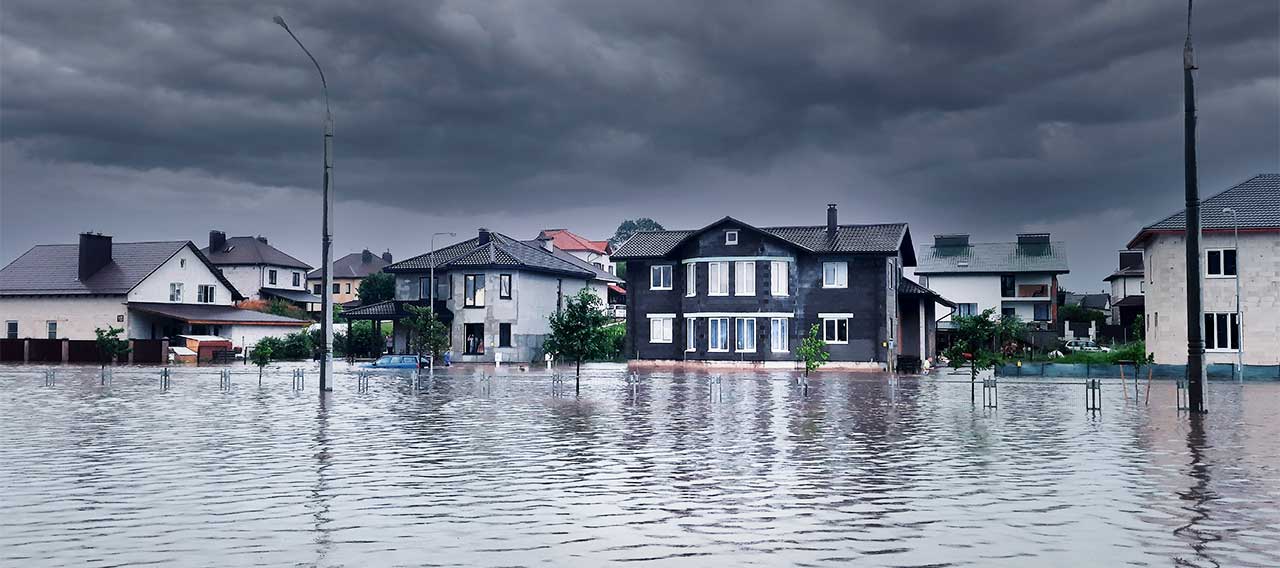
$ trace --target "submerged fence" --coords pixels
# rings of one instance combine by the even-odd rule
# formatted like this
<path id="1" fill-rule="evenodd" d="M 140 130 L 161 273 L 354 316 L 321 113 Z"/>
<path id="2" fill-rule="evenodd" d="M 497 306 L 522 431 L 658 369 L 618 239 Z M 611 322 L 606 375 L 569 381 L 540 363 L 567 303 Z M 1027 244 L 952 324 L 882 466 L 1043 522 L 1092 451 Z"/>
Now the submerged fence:
<path id="1" fill-rule="evenodd" d="M 1003 364 L 996 368 L 996 376 L 1013 377 L 1061 377 L 1084 378 L 1118 378 L 1122 376 L 1132 378 L 1137 371 L 1144 380 L 1150 372 L 1151 378 L 1174 380 L 1185 376 L 1186 366 L 1165 364 L 1144 365 L 1138 372 L 1133 365 L 1101 364 L 1033 363 L 1024 362 L 1020 364 Z M 1263 381 L 1280 380 L 1280 365 L 1243 365 L 1243 380 Z M 1234 364 L 1210 364 L 1206 366 L 1206 377 L 1215 380 L 1232 380 L 1236 378 Z"/>

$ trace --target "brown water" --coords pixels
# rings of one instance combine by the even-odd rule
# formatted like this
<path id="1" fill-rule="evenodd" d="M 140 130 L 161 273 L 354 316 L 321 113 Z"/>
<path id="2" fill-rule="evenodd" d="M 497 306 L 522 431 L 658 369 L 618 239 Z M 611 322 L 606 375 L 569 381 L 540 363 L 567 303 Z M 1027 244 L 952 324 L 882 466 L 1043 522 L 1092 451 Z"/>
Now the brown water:
<path id="1" fill-rule="evenodd" d="M 110 387 L 100 385 L 94 368 L 60 367 L 54 385 L 46 387 L 41 367 L 0 367 L 0 564 L 8 566 L 282 566 L 598 566 L 608 564 L 679 566 L 1280 566 L 1280 384 L 1211 383 L 1208 415 L 1196 423 L 1174 409 L 1174 384 L 1156 382 L 1148 406 L 1126 403 L 1117 382 L 1106 383 L 1101 413 L 1086 413 L 1081 385 L 1001 383 L 998 409 L 973 408 L 968 385 L 905 378 L 893 386 L 880 376 L 823 374 L 805 392 L 786 374 L 727 373 L 716 390 L 706 374 L 648 373 L 633 397 L 622 366 L 589 367 L 580 398 L 554 395 L 546 374 L 517 372 L 486 383 L 458 368 L 418 393 L 404 375 L 380 374 L 365 393 L 344 365 L 335 392 L 320 398 L 311 365 L 305 391 L 291 391 L 291 367 L 276 368 L 259 388 L 255 372 L 236 366 L 232 391 L 220 393 L 217 369 L 175 369 L 171 391 L 160 392 L 156 369 L 118 368 Z"/>

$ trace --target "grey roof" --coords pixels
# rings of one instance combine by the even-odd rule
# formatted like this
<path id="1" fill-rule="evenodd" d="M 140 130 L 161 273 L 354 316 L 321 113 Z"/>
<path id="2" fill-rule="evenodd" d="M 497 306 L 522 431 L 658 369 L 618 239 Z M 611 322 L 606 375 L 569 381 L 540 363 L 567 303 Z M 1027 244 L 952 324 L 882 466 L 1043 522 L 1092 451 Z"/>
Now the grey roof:
<path id="1" fill-rule="evenodd" d="M 338 316 L 350 321 L 355 320 L 392 320 L 404 318 L 412 315 L 406 308 L 409 304 L 425 308 L 427 301 L 415 300 L 406 301 L 402 300 L 388 300 L 372 304 L 345 309 Z M 443 323 L 451 323 L 454 317 L 452 311 L 442 307 L 443 301 L 437 299 L 437 316 Z"/>
<path id="2" fill-rule="evenodd" d="M 156 314 L 192 323 L 237 323 L 259 325 L 291 325 L 306 326 L 312 323 L 308 320 L 300 320 L 226 305 L 151 303 L 130 302 L 129 309 Z"/>
<path id="3" fill-rule="evenodd" d="M 1044 245 L 1021 245 L 1016 242 L 984 243 L 972 243 L 967 246 L 922 247 L 918 256 L 917 274 L 1013 273 L 1028 272 L 1069 273 L 1065 242 L 1055 241 Z"/>
<path id="4" fill-rule="evenodd" d="M 436 269 L 444 269 L 468 267 L 475 268 L 486 268 L 490 267 L 549 272 L 587 278 L 597 278 L 597 272 L 592 268 L 562 258 L 540 247 L 526 243 L 496 232 L 490 232 L 490 242 L 481 246 L 477 237 L 436 250 L 434 258 Z M 387 272 L 423 272 L 431 269 L 432 255 L 427 253 L 386 266 L 383 270 Z"/>
<path id="5" fill-rule="evenodd" d="M 265 294 L 285 299 L 293 302 L 304 303 L 318 303 L 323 302 L 321 298 L 303 290 L 264 287 L 260 289 L 260 294 Z"/>
<path id="6" fill-rule="evenodd" d="M 311 266 L 283 252 L 255 237 L 229 237 L 221 251 L 210 251 L 208 246 L 201 250 L 214 265 L 271 265 L 310 270 Z"/>
<path id="7" fill-rule="evenodd" d="M 363 259 L 363 252 L 348 254 L 334 261 L 332 271 L 333 278 L 363 278 L 371 274 L 379 272 L 389 263 L 376 254 L 371 255 L 371 260 L 366 263 Z M 317 268 L 306 275 L 308 279 L 321 279 L 321 270 Z"/>
<path id="8" fill-rule="evenodd" d="M 916 282 L 901 276 L 897 290 L 899 295 L 915 295 L 932 297 L 936 302 L 952 308 L 956 307 L 955 303 L 945 298 L 936 292 Z"/>
<path id="9" fill-rule="evenodd" d="M 79 280 L 79 244 L 37 245 L 0 270 L 0 295 L 125 295 L 184 247 L 190 247 L 214 274 L 232 293 L 234 298 L 242 299 L 240 294 L 190 241 L 157 241 L 153 242 L 112 242 L 112 261 L 83 282 Z"/>
<path id="10" fill-rule="evenodd" d="M 1202 200 L 1201 205 L 1201 224 L 1203 229 L 1233 229 L 1235 225 L 1231 214 L 1222 212 L 1223 208 L 1231 208 L 1236 211 L 1241 229 L 1280 228 L 1280 174 L 1270 173 L 1257 175 L 1216 195 Z M 1143 230 L 1185 230 L 1185 211 L 1178 211 L 1159 221 L 1147 226 Z"/>
<path id="11" fill-rule="evenodd" d="M 642 231 L 636 233 L 613 252 L 611 258 L 616 259 L 661 257 L 670 253 L 688 238 L 725 222 L 730 222 L 771 235 L 794 245 L 807 252 L 872 253 L 894 254 L 910 236 L 906 223 L 851 225 L 839 225 L 835 238 L 828 237 L 826 225 L 804 226 L 754 227 L 730 217 L 725 217 L 701 229 L 689 230 Z"/>
<path id="12" fill-rule="evenodd" d="M 1137 268 L 1130 268 L 1117 270 L 1103 280 L 1106 281 L 1111 281 L 1117 278 L 1126 277 L 1143 277 L 1145 274 L 1144 268 L 1139 267 Z"/>

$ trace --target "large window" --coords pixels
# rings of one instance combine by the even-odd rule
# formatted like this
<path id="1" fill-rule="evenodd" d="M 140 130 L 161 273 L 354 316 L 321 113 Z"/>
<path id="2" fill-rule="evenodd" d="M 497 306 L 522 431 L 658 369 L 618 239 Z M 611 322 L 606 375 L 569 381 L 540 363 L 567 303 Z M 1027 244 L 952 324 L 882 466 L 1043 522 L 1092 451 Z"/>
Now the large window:
<path id="1" fill-rule="evenodd" d="M 662 317 L 650 317 L 650 343 L 672 343 L 672 331 L 674 317 L 670 316 Z"/>
<path id="2" fill-rule="evenodd" d="M 685 350 L 688 352 L 696 351 L 696 318 L 685 318 Z"/>
<path id="3" fill-rule="evenodd" d="M 1033 306 L 1034 313 L 1033 314 L 1035 321 L 1050 321 L 1050 303 L 1035 303 Z"/>
<path id="4" fill-rule="evenodd" d="M 512 347 L 512 323 L 499 323 L 499 347 Z"/>
<path id="5" fill-rule="evenodd" d="M 788 272 L 789 268 L 788 262 L 784 261 L 771 261 L 770 266 L 770 293 L 774 296 L 787 296 L 789 293 L 789 276 Z"/>
<path id="6" fill-rule="evenodd" d="M 1206 251 L 1206 275 L 1210 277 L 1217 277 L 1222 278 L 1233 277 L 1237 275 L 1237 254 L 1235 249 L 1210 249 Z"/>
<path id="7" fill-rule="evenodd" d="M 696 263 L 688 263 L 685 265 L 686 277 L 686 297 L 692 297 L 696 296 Z"/>
<path id="8" fill-rule="evenodd" d="M 18 339 L 18 321 L 11 320 L 6 322 L 6 329 L 5 334 L 8 339 Z"/>
<path id="9" fill-rule="evenodd" d="M 708 318 L 708 351 L 715 352 L 727 352 L 729 348 L 729 318 Z"/>
<path id="10" fill-rule="evenodd" d="M 278 271 L 273 269 L 268 271 L 268 283 L 271 285 L 277 285 L 278 277 Z"/>
<path id="11" fill-rule="evenodd" d="M 183 302 L 183 283 L 179 282 L 172 282 L 169 286 L 169 302 Z"/>
<path id="12" fill-rule="evenodd" d="M 199 285 L 198 290 L 197 301 L 201 303 L 213 303 L 215 300 L 215 287 L 212 285 Z"/>
<path id="13" fill-rule="evenodd" d="M 735 295 L 740 296 L 754 296 L 756 287 L 755 276 L 755 261 L 735 261 Z"/>
<path id="14" fill-rule="evenodd" d="M 1225 350 L 1234 351 L 1238 349 L 1239 337 L 1239 330 L 1238 321 L 1235 313 L 1204 313 L 1204 330 L 1205 348 L 1209 350 Z"/>
<path id="15" fill-rule="evenodd" d="M 729 293 L 729 285 L 728 262 L 708 262 L 708 295 L 715 296 L 727 296 Z"/>
<path id="16" fill-rule="evenodd" d="M 848 267 L 846 262 L 823 262 L 823 288 L 847 288 L 848 284 L 848 275 L 847 273 Z"/>
<path id="17" fill-rule="evenodd" d="M 485 307 L 485 275 L 481 274 L 468 274 L 464 276 L 464 287 L 465 291 L 464 302 L 465 307 Z"/>
<path id="18" fill-rule="evenodd" d="M 735 332 L 735 347 L 737 352 L 755 352 L 757 341 L 757 320 L 754 318 L 735 318 L 736 327 Z"/>
<path id="19" fill-rule="evenodd" d="M 831 318 L 823 318 L 823 338 L 825 342 L 835 344 L 848 344 L 848 331 L 849 319 L 845 317 L 833 317 Z"/>
<path id="20" fill-rule="evenodd" d="M 789 351 L 789 342 L 788 319 L 784 318 L 772 318 L 770 321 L 770 339 L 771 351 L 777 353 L 784 353 Z"/>
<path id="21" fill-rule="evenodd" d="M 958 303 L 955 309 L 954 316 L 974 316 L 977 312 L 977 303 Z"/>
<path id="22" fill-rule="evenodd" d="M 58 326 L 57 321 L 51 321 L 53 320 L 45 322 L 47 323 L 47 339 L 57 339 L 58 331 Z"/>
<path id="23" fill-rule="evenodd" d="M 651 267 L 651 290 L 672 290 L 672 265 L 656 265 Z"/>
<path id="24" fill-rule="evenodd" d="M 292 272 L 292 287 L 301 287 L 301 274 L 298 272 Z"/>
<path id="25" fill-rule="evenodd" d="M 500 299 L 512 299 L 512 274 L 500 274 Z"/>
<path id="26" fill-rule="evenodd" d="M 419 299 L 424 300 L 431 300 L 429 285 L 430 281 L 428 277 L 419 277 Z"/>
<path id="27" fill-rule="evenodd" d="M 1016 279 L 1014 275 L 1001 275 L 1001 297 L 1016 297 Z"/>

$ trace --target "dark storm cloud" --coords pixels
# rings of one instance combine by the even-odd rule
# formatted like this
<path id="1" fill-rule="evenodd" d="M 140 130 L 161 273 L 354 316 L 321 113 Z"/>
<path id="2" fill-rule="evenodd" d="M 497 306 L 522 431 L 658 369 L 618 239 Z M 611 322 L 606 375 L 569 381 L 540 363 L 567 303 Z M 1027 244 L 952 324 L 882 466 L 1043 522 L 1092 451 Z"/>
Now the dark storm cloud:
<path id="1" fill-rule="evenodd" d="M 327 69 L 338 127 L 338 182 L 342 198 L 445 214 L 540 213 L 557 226 L 556 210 L 582 204 L 585 195 L 616 207 L 619 217 L 677 195 L 714 218 L 716 203 L 761 200 L 760 222 L 796 213 L 785 205 L 837 199 L 912 222 L 919 229 L 1009 233 L 1029 225 L 1050 226 L 1101 210 L 1129 211 L 1141 222 L 1175 205 L 1180 179 L 1181 45 L 1185 4 L 1167 0 L 1000 2 L 452 2 L 302 2 L 273 7 L 252 3 L 6 1 L 1 5 L 0 137 L 11 160 L 94 165 L 140 171 L 192 171 L 253 187 L 315 188 L 321 106 L 313 68 L 270 18 L 281 12 Z M 1277 169 L 1280 71 L 1280 4 L 1264 0 L 1203 3 L 1197 15 L 1206 187 L 1222 187 L 1259 171 Z M 1096 253 L 1109 265 L 1113 244 Z M 5 182 L 6 195 L 25 190 Z"/>

